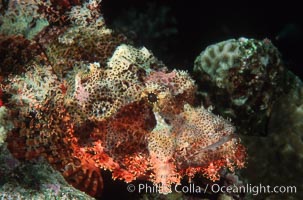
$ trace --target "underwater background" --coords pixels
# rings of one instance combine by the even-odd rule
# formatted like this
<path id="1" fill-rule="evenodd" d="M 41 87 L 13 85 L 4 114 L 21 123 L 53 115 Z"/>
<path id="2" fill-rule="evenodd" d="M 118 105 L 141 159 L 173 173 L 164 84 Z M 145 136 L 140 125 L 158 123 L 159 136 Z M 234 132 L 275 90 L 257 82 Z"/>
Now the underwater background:
<path id="1" fill-rule="evenodd" d="M 201 49 L 205 49 L 208 45 L 229 39 L 243 37 L 259 39 L 267 38 L 271 40 L 281 53 L 284 61 L 295 74 L 302 77 L 302 70 L 299 69 L 302 64 L 299 54 L 299 50 L 302 45 L 302 24 L 301 20 L 303 15 L 297 1 L 283 2 L 262 1 L 246 2 L 245 3 L 236 1 L 220 2 L 213 1 L 203 2 L 191 0 L 186 2 L 182 1 L 167 0 L 163 1 L 159 0 L 147 1 L 130 0 L 121 2 L 117 0 L 103 1 L 103 13 L 108 25 L 113 28 L 126 32 L 129 31 L 129 36 L 135 38 L 137 43 L 142 45 L 142 43 L 150 49 L 162 60 L 170 66 L 181 67 L 191 66 L 192 62 L 201 51 Z M 174 52 L 174 59 L 169 59 L 171 55 L 167 52 Z M 166 51 L 165 57 L 161 57 L 165 52 L 162 51 Z M 159 43 L 158 47 L 152 48 Z"/>
<path id="2" fill-rule="evenodd" d="M 303 45 L 303 14 L 300 10 L 300 6 L 293 2 L 276 3 L 262 2 L 215 2 L 159 0 L 147 1 L 89 0 L 9 1 L 1 0 L 0 5 L 0 193 L 1 199 L 218 199 L 303 199 L 303 97 L 301 49 Z M 174 188 L 179 183 L 185 190 L 168 192 L 157 188 L 157 184 Z M 145 187 L 141 192 L 139 186 Z M 246 190 L 239 191 L 240 186 Z M 223 187 L 222 191 L 214 190 Z"/>

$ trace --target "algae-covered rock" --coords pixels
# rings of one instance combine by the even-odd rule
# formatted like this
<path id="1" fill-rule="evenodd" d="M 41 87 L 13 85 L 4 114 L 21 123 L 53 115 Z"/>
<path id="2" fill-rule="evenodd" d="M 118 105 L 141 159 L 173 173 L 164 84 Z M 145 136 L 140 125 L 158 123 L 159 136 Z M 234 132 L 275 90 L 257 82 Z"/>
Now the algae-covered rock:
<path id="1" fill-rule="evenodd" d="M 205 106 L 213 106 L 215 112 L 232 119 L 243 142 L 247 148 L 248 154 L 248 158 L 246 168 L 242 171 L 241 176 L 244 182 L 252 187 L 261 185 L 265 187 L 269 186 L 270 190 L 259 191 L 257 195 L 252 192 L 246 192 L 245 199 L 303 199 L 303 186 L 302 182 L 303 168 L 303 85 L 301 80 L 296 76 L 285 68 L 278 50 L 267 40 L 260 41 L 252 39 L 245 39 L 241 38 L 237 40 L 228 40 L 209 46 L 196 58 L 194 70 L 196 79 L 199 86 L 198 95 Z M 273 194 L 272 190 L 276 186 L 283 191 Z"/>
<path id="2" fill-rule="evenodd" d="M 269 116 L 270 116 L 272 107 L 276 99 L 282 94 L 285 87 L 285 71 L 280 54 L 275 46 L 267 39 L 260 40 L 241 38 L 237 40 L 232 39 L 208 46 L 195 60 L 194 71 L 197 82 L 199 86 L 199 95 L 206 106 L 212 105 L 216 106 L 214 112 L 232 119 L 240 128 L 239 133 L 243 134 L 258 135 L 265 135 Z"/>
<path id="3" fill-rule="evenodd" d="M 275 186 L 282 186 L 282 189 L 288 187 L 287 192 L 281 192 L 276 194 L 264 193 L 254 196 L 250 195 L 251 199 L 263 199 L 267 196 L 267 199 L 275 199 L 279 198 L 290 199 L 303 199 L 303 186 L 302 182 L 303 168 L 303 120 L 303 85 L 301 80 L 290 72 L 288 72 L 291 87 L 289 89 L 289 93 L 280 97 L 273 107 L 268 126 L 268 136 L 264 137 L 248 136 L 243 136 L 242 139 L 243 143 L 247 146 L 248 152 L 248 164 L 246 169 L 244 169 L 242 174 L 248 183 L 255 185 L 262 183 L 262 185 L 270 185 L 272 189 Z"/>
<path id="4" fill-rule="evenodd" d="M 86 200 L 95 199 L 82 192 L 77 190 L 69 185 L 64 179 L 60 173 L 56 171 L 52 168 L 45 162 L 41 160 L 31 163 L 24 163 L 17 160 L 10 154 L 5 145 L 0 148 L 1 151 L 0 156 L 0 199 L 35 199 L 40 200 L 51 199 L 73 199 L 77 200 L 88 199 Z"/>

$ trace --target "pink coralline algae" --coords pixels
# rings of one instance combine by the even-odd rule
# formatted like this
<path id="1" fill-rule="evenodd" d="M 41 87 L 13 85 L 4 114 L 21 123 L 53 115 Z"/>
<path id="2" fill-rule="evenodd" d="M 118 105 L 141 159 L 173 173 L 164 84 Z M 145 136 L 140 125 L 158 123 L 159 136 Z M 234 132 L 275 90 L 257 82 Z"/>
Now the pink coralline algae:
<path id="1" fill-rule="evenodd" d="M 99 196 L 103 188 L 101 170 L 111 170 L 113 179 L 119 179 L 129 182 L 136 180 L 148 180 L 160 186 L 160 192 L 169 194 L 171 185 L 179 183 L 184 176 L 191 178 L 196 174 L 202 174 L 213 182 L 220 179 L 219 171 L 225 167 L 232 171 L 244 167 L 246 153 L 230 122 L 199 106 L 194 105 L 196 88 L 195 84 L 187 72 L 179 70 L 170 71 L 145 48 L 136 48 L 126 43 L 124 38 L 106 28 L 101 15 L 80 15 L 82 12 L 93 13 L 97 10 L 90 10 L 89 2 L 81 6 L 72 7 L 69 13 L 71 21 L 63 27 L 48 27 L 35 37 L 39 47 L 39 54 L 26 62 L 22 72 L 18 73 L 7 71 L 8 77 L 2 84 L 6 97 L 5 101 L 15 128 L 8 134 L 7 141 L 9 149 L 15 157 L 21 160 L 28 160 L 43 157 L 56 169 L 60 171 L 69 183 L 93 196 Z M 92 18 L 85 20 L 74 17 L 78 15 Z M 88 41 L 92 42 L 88 49 L 84 47 Z M 81 24 L 81 19 L 86 23 Z"/>

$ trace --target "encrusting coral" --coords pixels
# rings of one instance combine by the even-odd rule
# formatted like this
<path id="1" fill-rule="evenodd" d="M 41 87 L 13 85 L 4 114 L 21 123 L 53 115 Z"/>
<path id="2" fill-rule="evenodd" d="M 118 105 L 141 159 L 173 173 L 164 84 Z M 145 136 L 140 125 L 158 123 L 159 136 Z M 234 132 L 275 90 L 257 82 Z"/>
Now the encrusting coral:
<path id="1" fill-rule="evenodd" d="M 128 44 L 124 37 L 106 28 L 102 17 L 98 11 L 99 2 L 92 0 L 80 6 L 64 7 L 69 18 L 59 26 L 49 19 L 49 23 L 53 25 L 46 28 L 34 37 L 38 45 L 38 56 L 30 57 L 18 74 L 7 70 L 8 78 L 1 82 L 5 94 L 4 103 L 9 112 L 15 128 L 7 134 L 7 147 L 15 157 L 21 160 L 30 160 L 43 157 L 56 169 L 60 171 L 69 183 L 93 196 L 99 196 L 103 188 L 101 169 L 110 170 L 113 178 L 130 182 L 137 179 L 148 180 L 160 186 L 160 192 L 169 194 L 171 184 L 178 184 L 183 176 L 192 177 L 199 172 L 214 181 L 220 178 L 219 173 L 222 168 L 234 169 L 243 167 L 245 162 L 245 150 L 236 135 L 230 122 L 213 114 L 202 107 L 194 107 L 195 84 L 187 72 L 178 70 L 170 71 L 145 48 L 136 48 Z M 38 7 L 45 6 L 43 2 L 38 3 Z M 13 66 L 2 66 L 1 69 Z"/>
<path id="2" fill-rule="evenodd" d="M 196 58 L 195 63 L 194 70 L 197 82 L 199 86 L 198 92 L 205 105 L 215 105 L 215 112 L 226 117 L 230 118 L 239 126 L 241 134 L 258 135 L 267 135 L 266 130 L 273 105 L 278 98 L 287 87 L 285 72 L 286 71 L 279 52 L 276 47 L 272 44 L 270 40 L 266 39 L 260 41 L 253 39 L 240 38 L 238 39 L 232 39 L 217 43 L 209 46 Z M 224 97 L 224 101 L 220 100 Z"/>
<path id="3" fill-rule="evenodd" d="M 286 193 L 265 193 L 256 195 L 246 194 L 245 199 L 303 199 L 302 191 L 303 185 L 299 175 L 303 173 L 302 169 L 303 149 L 302 135 L 303 131 L 302 117 L 303 113 L 303 85 L 301 79 L 287 69 L 288 66 L 283 64 L 281 56 L 277 48 L 268 39 L 260 40 L 242 38 L 223 41 L 209 46 L 196 58 L 194 70 L 199 87 L 197 92 L 206 105 L 212 105 L 215 107 L 214 112 L 232 118 L 233 122 L 241 134 L 242 143 L 247 147 L 249 156 L 247 162 L 250 164 L 243 170 L 240 173 L 250 185 L 257 185 L 261 183 L 264 185 L 283 185 L 294 186 L 295 189 Z"/>
<path id="4" fill-rule="evenodd" d="M 303 195 L 302 191 L 303 187 L 303 183 L 298 175 L 303 174 L 302 164 L 303 162 L 303 143 L 302 139 L 303 129 L 302 119 L 303 113 L 303 83 L 298 77 L 288 70 L 286 74 L 289 86 L 286 93 L 279 98 L 273 107 L 268 126 L 268 135 L 265 137 L 249 137 L 251 136 L 241 137 L 244 140 L 242 141 L 248 148 L 248 153 L 256 155 L 248 158 L 249 164 L 245 170 L 241 171 L 242 174 L 252 185 L 260 183 L 271 185 L 293 185 L 296 187 L 296 191 L 283 194 L 264 193 L 259 195 L 260 198 L 275 199 L 302 199 Z M 257 171 L 259 173 L 253 173 Z"/>

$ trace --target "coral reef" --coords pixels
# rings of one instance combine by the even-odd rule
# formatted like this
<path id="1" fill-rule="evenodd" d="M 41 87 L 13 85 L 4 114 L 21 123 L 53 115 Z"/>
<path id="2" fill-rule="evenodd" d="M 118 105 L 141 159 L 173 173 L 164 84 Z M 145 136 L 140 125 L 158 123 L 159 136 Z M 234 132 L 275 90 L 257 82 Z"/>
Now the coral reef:
<path id="1" fill-rule="evenodd" d="M 46 27 L 32 39 L 23 37 L 19 48 L 15 48 L 14 40 L 7 45 L 14 49 L 12 53 L 3 47 L 5 62 L 1 62 L 1 71 L 5 76 L 1 84 L 4 95 L 3 101 L 14 127 L 7 135 L 7 147 L 14 157 L 22 162 L 36 160 L 43 158 L 55 169 L 59 171 L 70 184 L 92 196 L 101 196 L 103 188 L 102 169 L 111 171 L 113 179 L 120 179 L 126 182 L 137 180 L 150 181 L 161 188 L 160 193 L 169 193 L 171 185 L 180 183 L 180 179 L 187 176 L 191 178 L 196 174 L 201 174 L 213 181 L 220 179 L 220 173 L 225 167 L 231 171 L 244 166 L 246 153 L 230 122 L 213 114 L 208 110 L 194 105 L 195 99 L 196 85 L 187 72 L 179 70 L 168 70 L 166 66 L 154 57 L 152 53 L 145 48 L 136 48 L 130 45 L 122 35 L 113 32 L 105 26 L 103 18 L 98 11 L 100 1 L 91 0 L 82 4 L 78 1 L 64 1 L 55 6 L 56 1 L 36 1 L 26 6 L 38 6 L 38 12 L 43 15 L 51 26 Z M 34 48 L 33 54 L 25 54 L 15 71 L 12 56 L 17 56 L 28 48 Z M 57 193 L 58 187 L 56 183 L 47 183 L 50 188 Z M 11 41 L 15 36 L 5 35 L 3 41 Z"/>
<path id="2" fill-rule="evenodd" d="M 302 118 L 303 114 L 302 110 L 303 106 L 302 96 L 303 98 L 303 85 L 300 79 L 290 72 L 287 72 L 287 79 L 290 86 L 287 93 L 281 96 L 277 101 L 273 107 L 271 116 L 269 120 L 268 131 L 268 137 L 252 137 L 248 136 L 242 137 L 244 143 L 248 149 L 248 154 L 255 155 L 248 158 L 249 165 L 241 173 L 249 183 L 254 184 L 262 183 L 262 184 L 282 186 L 296 186 L 296 193 L 262 194 L 258 195 L 258 199 L 303 199 L 303 185 L 300 177 L 303 173 L 302 167 L 303 149 L 302 135 L 303 131 Z M 247 199 L 255 199 L 255 197 L 251 197 Z"/>
<path id="3" fill-rule="evenodd" d="M 67 183 L 59 172 L 55 170 L 51 167 L 45 161 L 41 160 L 36 161 L 33 163 L 28 163 L 20 162 L 14 158 L 12 156 L 6 147 L 0 147 L 1 152 L 0 157 L 0 199 L 5 199 L 67 199 L 65 200 L 72 199 L 78 200 L 83 199 L 95 199 L 88 195 L 83 192 L 79 191 L 72 187 Z"/>
<path id="4" fill-rule="evenodd" d="M 215 112 L 232 119 L 239 127 L 242 134 L 259 135 L 267 135 L 266 130 L 270 114 L 275 101 L 283 92 L 287 86 L 285 78 L 285 69 L 281 60 L 280 54 L 274 45 L 267 39 L 260 41 L 252 39 L 241 38 L 237 40 L 233 39 L 225 41 L 209 46 L 196 58 L 195 63 L 194 70 L 199 88 L 199 95 L 202 99 L 205 105 L 215 105 Z"/>
<path id="5" fill-rule="evenodd" d="M 211 105 L 215 108 L 215 112 L 233 119 L 235 126 L 241 134 L 246 133 L 240 136 L 243 143 L 248 149 L 248 166 L 240 172 L 244 181 L 252 185 L 257 185 L 259 184 L 273 186 L 289 186 L 296 187 L 296 192 L 280 193 L 276 194 L 268 193 L 261 193 L 256 196 L 249 194 L 245 195 L 245 199 L 302 199 L 302 182 L 299 177 L 303 174 L 302 167 L 302 134 L 303 130 L 302 123 L 302 81 L 296 76 L 285 68 L 281 60 L 279 53 L 275 47 L 266 39 L 262 41 L 242 38 L 238 40 L 229 40 L 210 46 L 197 57 L 195 64 L 195 69 L 197 81 L 199 85 L 198 92 L 205 105 Z"/>

